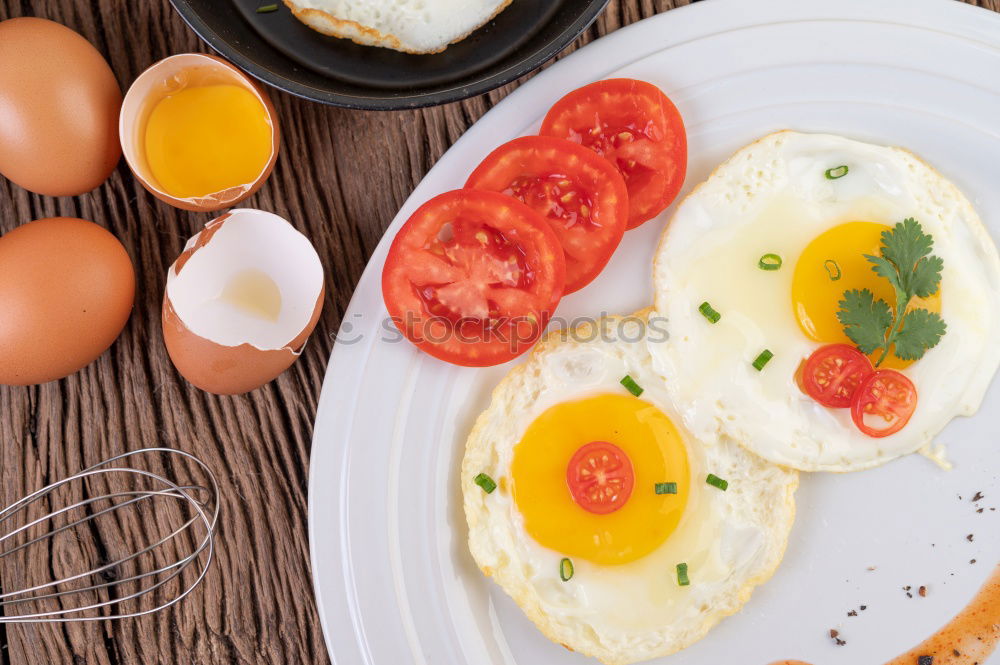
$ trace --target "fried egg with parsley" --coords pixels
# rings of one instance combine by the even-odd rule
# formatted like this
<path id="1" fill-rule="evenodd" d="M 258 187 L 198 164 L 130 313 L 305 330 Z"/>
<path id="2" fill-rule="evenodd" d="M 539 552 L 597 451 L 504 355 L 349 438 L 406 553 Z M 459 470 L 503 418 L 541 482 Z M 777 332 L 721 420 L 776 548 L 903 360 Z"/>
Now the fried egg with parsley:
<path id="1" fill-rule="evenodd" d="M 359 44 L 377 46 L 415 54 L 441 52 L 453 43 L 460 41 L 500 13 L 512 0 L 284 0 L 295 16 L 312 29 L 331 36 L 349 39 Z"/>
<path id="2" fill-rule="evenodd" d="M 673 403 L 681 405 L 683 423 L 699 440 L 727 435 L 773 463 L 810 471 L 852 471 L 871 467 L 926 446 L 954 416 L 975 413 L 1000 362 L 1000 263 L 995 245 L 969 202 L 956 186 L 908 151 L 834 136 L 786 131 L 769 135 L 737 152 L 678 206 L 661 239 L 654 263 L 655 311 L 669 321 L 670 339 L 650 347 L 658 371 L 673 378 L 663 386 Z M 880 368 L 897 368 L 913 382 L 918 395 L 916 409 L 904 428 L 881 439 L 866 435 L 853 424 L 850 409 L 822 407 L 799 387 L 801 365 L 819 346 L 851 342 L 837 314 L 846 291 L 866 289 L 895 308 L 896 296 L 890 280 L 875 273 L 866 255 L 880 256 L 884 233 L 910 217 L 933 241 L 932 253 L 943 261 L 939 287 L 934 294 L 910 304 L 941 316 L 947 331 L 915 361 L 888 355 Z M 761 369 L 753 365 L 765 351 L 774 354 Z"/>
<path id="3" fill-rule="evenodd" d="M 664 336 L 664 322 L 647 319 L 645 314 L 608 319 L 550 335 L 499 384 L 468 438 L 461 478 L 471 551 L 479 567 L 505 590 L 550 640 L 611 665 L 623 665 L 673 653 L 702 638 L 717 622 L 746 604 L 754 587 L 770 578 L 781 560 L 793 520 L 797 473 L 764 461 L 726 437 L 697 438 L 683 426 L 677 407 L 663 387 L 670 378 L 655 373 L 648 347 Z"/>

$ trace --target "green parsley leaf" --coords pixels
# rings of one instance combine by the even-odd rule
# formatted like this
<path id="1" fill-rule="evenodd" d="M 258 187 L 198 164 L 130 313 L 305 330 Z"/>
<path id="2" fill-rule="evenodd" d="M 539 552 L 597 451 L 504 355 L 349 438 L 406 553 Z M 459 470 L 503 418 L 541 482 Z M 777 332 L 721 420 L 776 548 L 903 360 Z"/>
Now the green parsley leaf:
<path id="1" fill-rule="evenodd" d="M 938 290 L 941 279 L 941 274 L 943 267 L 943 261 L 940 257 L 934 256 L 930 256 L 919 261 L 916 265 L 910 285 L 913 295 L 922 298 L 926 298 L 935 294 Z"/>
<path id="2" fill-rule="evenodd" d="M 887 279 L 897 291 L 903 289 L 902 285 L 899 281 L 899 274 L 895 265 L 887 259 L 880 256 L 863 255 L 872 265 L 872 269 L 876 274 Z"/>
<path id="3" fill-rule="evenodd" d="M 918 271 L 918 263 L 932 251 L 934 241 L 930 235 L 924 233 L 920 224 L 914 218 L 907 218 L 892 229 L 881 233 L 882 246 L 881 255 L 895 266 L 899 276 L 899 287 L 909 295 L 913 293 L 913 280 Z"/>
<path id="4" fill-rule="evenodd" d="M 924 232 L 919 222 L 912 218 L 908 218 L 881 234 L 880 256 L 864 255 L 875 273 L 889 282 L 895 291 L 895 302 L 891 305 L 880 299 L 876 300 L 870 290 L 846 291 L 839 304 L 838 319 L 844 326 L 844 333 L 867 355 L 881 348 L 883 353 L 874 364 L 878 367 L 892 349 L 896 356 L 905 360 L 915 360 L 921 358 L 927 350 L 936 346 L 946 329 L 946 325 L 939 315 L 923 310 L 907 311 L 913 297 L 926 298 L 936 293 L 940 286 L 943 263 L 940 257 L 932 256 L 933 240 L 931 235 Z"/>
<path id="5" fill-rule="evenodd" d="M 892 312 L 889 305 L 882 299 L 876 300 L 869 289 L 862 290 L 849 290 L 844 293 L 844 299 L 839 302 L 838 319 L 844 326 L 845 333 L 858 347 L 864 354 L 869 354 L 882 347 L 893 322 Z"/>
<path id="6" fill-rule="evenodd" d="M 926 350 L 936 346 L 946 331 L 946 324 L 938 314 L 924 309 L 913 309 L 904 315 L 900 329 L 894 338 L 894 352 L 896 356 L 904 360 L 912 360 L 920 358 Z"/>

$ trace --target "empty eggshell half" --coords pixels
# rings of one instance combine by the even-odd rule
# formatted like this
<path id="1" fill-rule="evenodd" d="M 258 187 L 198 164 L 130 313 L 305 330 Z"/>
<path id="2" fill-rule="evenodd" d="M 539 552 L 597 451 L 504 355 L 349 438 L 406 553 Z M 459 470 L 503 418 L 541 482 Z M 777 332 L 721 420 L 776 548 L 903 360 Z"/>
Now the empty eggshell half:
<path id="1" fill-rule="evenodd" d="M 269 177 L 277 158 L 280 142 L 280 131 L 276 112 L 269 97 L 260 86 L 232 64 L 218 57 L 205 54 L 190 53 L 170 56 L 150 66 L 133 83 L 125 96 L 119 120 L 119 136 L 125 158 L 134 175 L 148 191 L 161 200 L 176 207 L 190 211 L 211 212 L 233 206 L 255 193 Z M 151 113 L 161 100 L 186 88 L 216 84 L 231 84 L 244 88 L 261 102 L 271 131 L 271 148 L 269 157 L 260 172 L 248 182 L 237 184 L 224 190 L 197 197 L 177 197 L 165 190 L 154 175 L 146 154 L 145 136 Z"/>
<path id="2" fill-rule="evenodd" d="M 191 238 L 168 272 L 162 315 L 164 339 L 171 361 L 185 378 L 200 389 L 217 394 L 239 394 L 253 390 L 276 378 L 295 361 L 320 317 L 324 292 L 324 276 L 319 257 L 309 240 L 284 219 L 272 213 L 249 209 L 236 209 L 208 223 L 203 230 Z"/>

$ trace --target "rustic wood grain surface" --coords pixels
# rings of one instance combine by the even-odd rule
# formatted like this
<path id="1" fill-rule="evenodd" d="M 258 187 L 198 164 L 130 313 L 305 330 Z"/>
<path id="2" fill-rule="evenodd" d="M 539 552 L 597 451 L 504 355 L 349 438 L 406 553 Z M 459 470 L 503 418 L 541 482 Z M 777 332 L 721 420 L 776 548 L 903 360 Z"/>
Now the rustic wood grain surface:
<path id="1" fill-rule="evenodd" d="M 0 496 L 5 504 L 48 482 L 125 450 L 154 445 L 177 447 L 201 457 L 219 476 L 224 514 L 214 566 L 202 587 L 179 607 L 142 619 L 118 622 L 0 626 L 0 664 L 144 665 L 163 664 L 320 664 L 329 662 L 316 614 L 309 566 L 306 495 L 312 422 L 334 334 L 370 253 L 409 193 L 447 148 L 475 121 L 519 84 L 515 83 L 483 96 L 438 108 L 390 113 L 348 111 L 315 104 L 272 91 L 283 127 L 283 152 L 271 180 L 247 205 L 275 212 L 293 221 L 316 245 L 327 271 L 327 299 L 320 324 L 301 359 L 277 381 L 244 397 L 213 397 L 191 387 L 175 372 L 163 348 L 159 320 L 166 270 L 184 244 L 210 217 L 178 211 L 159 202 L 138 185 L 123 162 L 106 185 L 82 197 L 54 199 L 30 194 L 0 178 L 0 232 L 45 216 L 66 215 L 90 219 L 109 228 L 128 247 L 139 274 L 135 312 L 119 341 L 102 358 L 75 376 L 37 388 L 0 388 Z M 57 20 L 81 32 L 105 54 L 124 89 L 150 63 L 173 53 L 206 49 L 164 0 L 0 0 L 0 20 L 28 14 Z M 622 26 L 684 4 L 688 0 L 613 0 L 604 14 L 566 53 Z M 13 589 L 49 571 L 44 560 L 8 567 L 0 560 L 0 589 Z M 129 523 L 118 535 L 97 531 L 109 553 L 126 551 L 141 527 Z M 1000 11 L 1000 0 L 969 0 L 973 4 Z"/>

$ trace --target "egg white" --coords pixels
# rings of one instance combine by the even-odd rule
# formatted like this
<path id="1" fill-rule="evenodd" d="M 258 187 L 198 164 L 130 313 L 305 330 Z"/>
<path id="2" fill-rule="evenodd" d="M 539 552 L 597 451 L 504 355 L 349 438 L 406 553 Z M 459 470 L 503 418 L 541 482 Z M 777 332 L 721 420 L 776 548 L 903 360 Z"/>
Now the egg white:
<path id="1" fill-rule="evenodd" d="M 684 432 L 675 407 L 664 387 L 663 377 L 654 372 L 647 341 L 661 335 L 663 321 L 647 321 L 645 312 L 631 317 L 606 319 L 567 331 L 557 331 L 538 344 L 525 363 L 514 369 L 495 389 L 489 408 L 481 414 L 468 440 L 461 474 L 471 553 L 485 574 L 493 577 L 549 639 L 611 665 L 622 665 L 673 653 L 698 640 L 722 618 L 737 611 L 749 598 L 753 588 L 771 576 L 782 558 L 794 515 L 794 494 L 798 474 L 763 461 L 727 438 L 696 439 Z M 538 544 L 527 532 L 510 490 L 510 471 L 514 448 L 531 422 L 545 410 L 558 403 L 606 393 L 627 394 L 619 381 L 628 373 L 645 390 L 640 397 L 656 406 L 672 419 L 685 440 L 691 470 L 689 502 L 677 530 L 651 554 L 625 565 L 600 565 L 574 559 L 575 575 L 566 583 L 559 578 L 559 564 L 564 555 Z M 488 495 L 473 480 L 478 473 L 488 473 L 500 486 Z M 680 588 L 676 576 L 676 563 L 689 563 L 691 585 Z M 720 491 L 704 481 L 709 471 L 729 481 L 728 491 Z"/>
<path id="2" fill-rule="evenodd" d="M 1000 261 L 994 244 L 969 201 L 952 183 L 907 151 L 834 136 L 786 131 L 769 135 L 737 152 L 680 204 L 661 239 L 654 264 L 655 310 L 669 320 L 670 340 L 651 347 L 656 369 L 672 379 L 664 384 L 673 402 L 682 406 L 684 423 L 698 439 L 727 435 L 772 462 L 808 471 L 854 471 L 874 466 L 925 446 L 955 415 L 972 415 L 979 407 L 1000 359 Z M 795 261 L 807 244 L 820 233 L 845 221 L 862 220 L 892 225 L 913 216 L 934 239 L 933 253 L 943 259 L 941 314 L 949 328 L 939 344 L 904 371 L 918 388 L 919 402 L 911 421 L 898 433 L 884 438 L 868 438 L 853 425 L 848 409 L 827 409 L 800 391 L 793 376 L 801 361 L 821 345 L 802 334 L 792 310 L 791 287 Z M 761 271 L 756 264 L 764 253 L 778 253 L 784 261 L 779 271 Z M 706 300 L 723 316 L 717 324 L 710 324 L 697 309 Z M 753 359 L 766 347 L 776 355 L 760 373 L 751 366 Z M 825 170 L 842 164 L 849 165 L 848 176 L 827 180 Z"/>
<path id="3" fill-rule="evenodd" d="M 328 35 L 350 39 L 361 44 L 378 46 L 411 53 L 435 53 L 464 38 L 501 12 L 512 0 L 364 0 L 284 0 L 295 16 L 311 28 Z"/>

